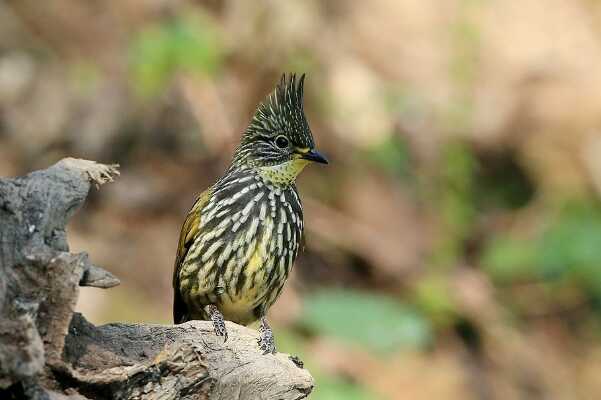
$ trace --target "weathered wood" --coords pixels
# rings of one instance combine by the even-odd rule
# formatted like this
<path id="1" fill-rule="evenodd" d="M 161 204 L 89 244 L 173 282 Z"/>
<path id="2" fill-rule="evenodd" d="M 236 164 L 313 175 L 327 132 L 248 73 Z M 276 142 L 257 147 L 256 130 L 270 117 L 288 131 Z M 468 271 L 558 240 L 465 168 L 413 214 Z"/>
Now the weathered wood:
<path id="1" fill-rule="evenodd" d="M 83 203 L 92 184 L 98 186 L 113 179 L 118 173 L 117 166 L 108 166 L 85 160 L 66 159 L 45 170 L 34 172 L 24 177 L 0 180 L 0 398 L 23 398 L 78 399 L 87 398 L 126 399 L 301 399 L 307 397 L 313 387 L 313 380 L 308 371 L 298 367 L 286 354 L 262 355 L 257 346 L 257 332 L 228 322 L 229 340 L 225 343 L 213 333 L 210 321 L 193 321 L 182 325 L 168 326 L 137 324 L 111 324 L 95 327 L 78 314 L 73 314 L 80 286 L 111 287 L 119 283 L 118 279 L 108 272 L 92 264 L 85 253 L 75 254 L 69 253 L 65 228 L 67 221 Z"/>

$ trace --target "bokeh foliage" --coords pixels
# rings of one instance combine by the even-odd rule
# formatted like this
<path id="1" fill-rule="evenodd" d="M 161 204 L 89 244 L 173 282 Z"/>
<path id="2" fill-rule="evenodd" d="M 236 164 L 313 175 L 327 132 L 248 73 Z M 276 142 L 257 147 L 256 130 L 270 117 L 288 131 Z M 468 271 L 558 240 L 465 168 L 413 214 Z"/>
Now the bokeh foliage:
<path id="1" fill-rule="evenodd" d="M 67 155 L 123 164 L 120 181 L 95 194 L 69 233 L 72 248 L 89 251 L 93 261 L 115 272 L 124 284 L 108 294 L 84 290 L 81 308 L 96 323 L 121 319 L 170 323 L 170 277 L 179 225 L 197 193 L 211 184 L 222 172 L 254 108 L 284 71 L 307 72 L 306 109 L 317 143 L 332 162 L 327 168 L 307 168 L 299 181 L 307 220 L 305 249 L 295 268 L 294 276 L 271 315 L 280 350 L 299 354 L 316 378 L 315 399 L 498 398 L 593 398 L 599 394 L 598 373 L 601 363 L 601 233 L 599 116 L 601 112 L 601 88 L 599 38 L 600 7 L 595 2 L 527 1 L 387 2 L 145 2 L 126 0 L 106 6 L 67 0 L 68 7 L 26 0 L 0 4 L 0 175 L 17 175 L 45 166 Z M 369 368 L 348 368 L 359 357 Z"/>

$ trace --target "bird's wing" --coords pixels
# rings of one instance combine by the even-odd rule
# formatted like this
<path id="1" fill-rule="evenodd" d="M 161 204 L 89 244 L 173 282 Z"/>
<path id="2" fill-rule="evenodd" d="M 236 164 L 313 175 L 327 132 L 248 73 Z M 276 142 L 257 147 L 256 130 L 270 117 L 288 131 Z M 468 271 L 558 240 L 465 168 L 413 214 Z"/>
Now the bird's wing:
<path id="1" fill-rule="evenodd" d="M 174 267 L 173 280 L 174 296 L 173 311 L 174 323 L 181 323 L 185 322 L 189 319 L 187 308 L 181 296 L 179 288 L 179 272 L 183 261 L 190 247 L 199 233 L 201 224 L 201 210 L 208 201 L 211 194 L 211 189 L 208 189 L 199 195 L 190 211 L 189 211 L 181 230 Z"/>

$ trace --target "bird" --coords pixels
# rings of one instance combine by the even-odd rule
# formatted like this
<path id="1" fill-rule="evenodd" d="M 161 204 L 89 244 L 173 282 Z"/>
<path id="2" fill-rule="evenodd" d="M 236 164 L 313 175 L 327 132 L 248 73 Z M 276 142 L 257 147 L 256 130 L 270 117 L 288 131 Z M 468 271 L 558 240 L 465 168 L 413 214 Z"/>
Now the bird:
<path id="1" fill-rule="evenodd" d="M 300 172 L 310 163 L 328 164 L 326 157 L 316 150 L 313 136 L 304 112 L 303 99 L 305 75 L 283 74 L 275 89 L 259 104 L 236 149 L 229 167 L 215 183 L 199 195 L 187 215 L 181 229 L 175 261 L 173 277 L 173 316 L 175 324 L 196 320 L 211 320 L 215 334 L 227 340 L 225 319 L 245 326 L 259 321 L 258 347 L 265 354 L 276 353 L 275 338 L 265 315 L 280 295 L 298 254 L 302 241 L 304 224 L 301 200 L 295 182 Z"/>

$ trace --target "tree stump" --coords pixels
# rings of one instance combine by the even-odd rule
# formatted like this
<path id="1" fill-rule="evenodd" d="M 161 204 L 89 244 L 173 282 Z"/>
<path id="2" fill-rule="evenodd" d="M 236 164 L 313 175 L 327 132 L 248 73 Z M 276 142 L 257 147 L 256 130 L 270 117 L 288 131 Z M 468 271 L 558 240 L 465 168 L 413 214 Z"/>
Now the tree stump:
<path id="1" fill-rule="evenodd" d="M 118 173 L 117 166 L 99 164 L 92 161 L 67 158 L 47 169 L 12 179 L 0 179 L 0 398 L 67 399 L 303 399 L 311 393 L 314 383 L 309 372 L 298 366 L 287 354 L 263 355 L 257 347 L 257 331 L 228 322 L 229 339 L 224 344 L 222 338 L 213 334 L 212 324 L 207 321 L 193 321 L 177 326 L 114 323 L 96 327 L 74 311 L 80 286 L 108 288 L 119 284 L 119 279 L 91 262 L 86 253 L 74 254 L 69 252 L 65 227 L 69 219 L 83 204 L 92 185 L 99 186 L 112 180 Z"/>

